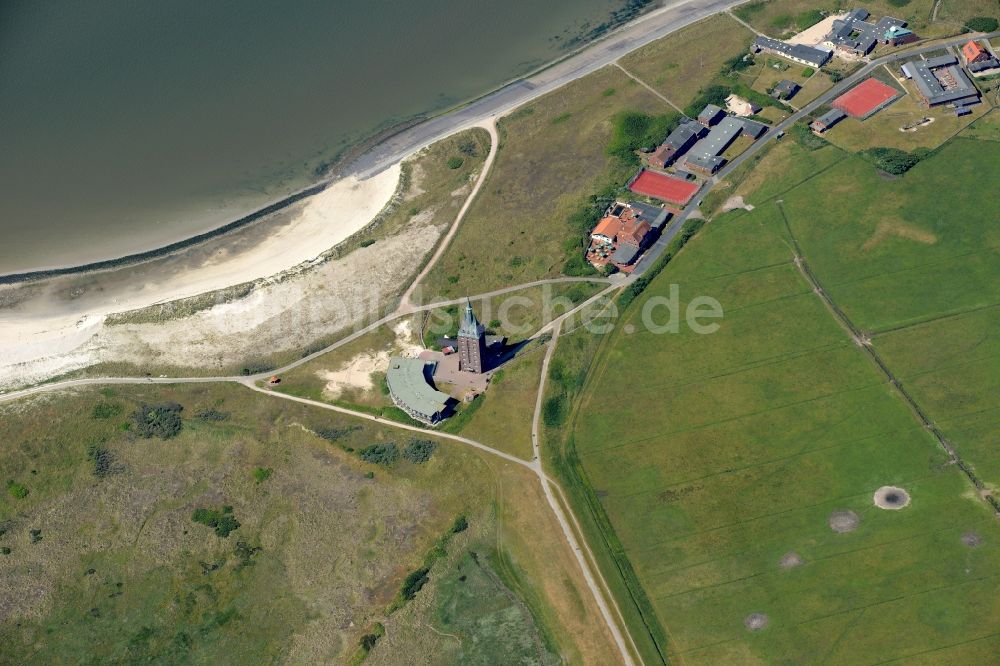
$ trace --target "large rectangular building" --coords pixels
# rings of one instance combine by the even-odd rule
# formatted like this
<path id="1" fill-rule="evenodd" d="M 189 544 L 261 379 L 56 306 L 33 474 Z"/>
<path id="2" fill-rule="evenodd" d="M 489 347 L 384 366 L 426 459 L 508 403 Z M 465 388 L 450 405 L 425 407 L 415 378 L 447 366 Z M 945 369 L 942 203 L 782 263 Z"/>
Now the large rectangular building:
<path id="1" fill-rule="evenodd" d="M 753 52 L 763 52 L 780 56 L 798 63 L 818 68 L 827 62 L 832 55 L 829 51 L 799 44 L 791 44 L 778 40 L 762 36 L 758 36 L 753 45 Z"/>
<path id="2" fill-rule="evenodd" d="M 965 106 L 979 102 L 980 93 L 961 67 L 954 55 L 944 55 L 924 60 L 918 59 L 905 63 L 902 67 L 903 74 L 914 82 L 920 97 L 926 106 L 931 107 L 946 104 L 952 104 L 956 106 Z"/>
<path id="3" fill-rule="evenodd" d="M 697 143 L 689 152 L 685 164 L 688 167 L 706 174 L 714 174 L 725 162 L 721 155 L 744 131 L 744 121 L 733 117 L 726 117 L 715 126 L 708 135 Z"/>

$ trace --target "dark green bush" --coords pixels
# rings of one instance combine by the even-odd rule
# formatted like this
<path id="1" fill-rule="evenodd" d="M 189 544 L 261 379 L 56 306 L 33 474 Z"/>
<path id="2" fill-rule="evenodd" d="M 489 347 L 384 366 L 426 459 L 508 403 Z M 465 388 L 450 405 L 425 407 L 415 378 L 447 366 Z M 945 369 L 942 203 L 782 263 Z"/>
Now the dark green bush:
<path id="1" fill-rule="evenodd" d="M 606 151 L 608 155 L 616 157 L 627 165 L 638 165 L 639 161 L 634 151 L 642 149 L 650 150 L 662 142 L 677 125 L 679 120 L 679 114 L 671 113 L 654 116 L 638 111 L 622 111 L 612 117 L 612 136 Z"/>
<path id="2" fill-rule="evenodd" d="M 922 159 L 920 155 L 904 151 L 896 148 L 878 147 L 862 151 L 861 155 L 867 159 L 877 168 L 887 173 L 895 175 L 902 175 L 918 163 Z"/>
<path id="3" fill-rule="evenodd" d="M 447 168 L 454 170 L 460 168 L 464 163 L 464 159 L 460 157 L 456 156 L 452 156 L 447 160 L 446 164 Z"/>
<path id="4" fill-rule="evenodd" d="M 970 30 L 976 32 L 985 32 L 987 33 L 996 31 L 1000 25 L 997 18 L 981 16 L 971 18 L 966 21 L 965 26 Z"/>
<path id="5" fill-rule="evenodd" d="M 464 515 L 459 515 L 455 520 L 451 529 L 452 534 L 457 534 L 465 531 L 468 527 L 468 521 Z"/>
<path id="6" fill-rule="evenodd" d="M 437 446 L 435 442 L 428 440 L 417 440 L 415 439 L 410 441 L 404 449 L 403 456 L 408 460 L 415 463 L 423 463 L 429 460 Z"/>
<path id="7" fill-rule="evenodd" d="M 256 483 L 259 484 L 269 479 L 273 472 L 273 468 L 266 468 L 258 467 L 253 470 L 253 477 Z"/>
<path id="8" fill-rule="evenodd" d="M 221 538 L 226 538 L 233 531 L 242 526 L 232 513 L 233 510 L 231 506 L 225 506 L 220 510 L 203 508 L 199 508 L 194 511 L 192 515 L 192 520 L 197 523 L 213 528 L 217 536 Z"/>
<path id="9" fill-rule="evenodd" d="M 565 417 L 564 395 L 556 395 L 549 398 L 544 402 L 543 409 L 543 422 L 548 427 L 557 427 L 561 425 Z"/>
<path id="10" fill-rule="evenodd" d="M 363 248 L 364 248 L 368 247 L 372 245 L 376 242 L 376 239 L 370 238 L 360 241 L 359 246 Z"/>
<path id="11" fill-rule="evenodd" d="M 396 444 L 392 442 L 387 443 L 379 443 L 370 445 L 360 450 L 359 454 L 362 459 L 367 462 L 384 466 L 391 466 L 398 460 L 400 453 Z"/>
<path id="12" fill-rule="evenodd" d="M 158 437 L 164 439 L 176 436 L 182 430 L 182 421 L 180 414 L 183 408 L 180 404 L 170 402 L 157 405 L 144 405 L 133 414 L 132 418 L 139 436 L 146 438 Z"/>
<path id="13" fill-rule="evenodd" d="M 102 479 L 122 471 L 122 467 L 116 464 L 114 455 L 109 449 L 97 444 L 90 444 L 87 449 L 87 458 L 92 462 L 93 466 L 92 472 L 97 478 Z"/>
<path id="14" fill-rule="evenodd" d="M 731 88 L 723 85 L 714 84 L 702 89 L 701 89 L 696 97 L 685 109 L 685 114 L 693 118 L 697 116 L 703 109 L 706 105 L 711 104 L 725 108 L 725 100 L 732 92 Z"/>
<path id="15" fill-rule="evenodd" d="M 429 568 L 423 567 L 410 573 L 404 581 L 400 591 L 401 597 L 407 600 L 412 600 L 428 580 Z"/>

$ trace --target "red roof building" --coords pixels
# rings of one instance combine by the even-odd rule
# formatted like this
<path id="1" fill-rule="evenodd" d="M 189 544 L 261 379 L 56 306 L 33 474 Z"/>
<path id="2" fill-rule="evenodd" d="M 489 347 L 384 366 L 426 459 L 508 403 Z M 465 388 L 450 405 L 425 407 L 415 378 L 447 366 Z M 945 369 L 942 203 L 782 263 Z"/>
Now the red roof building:
<path id="1" fill-rule="evenodd" d="M 991 54 L 981 47 L 982 46 L 973 40 L 970 40 L 969 42 L 962 46 L 962 53 L 965 58 L 967 63 L 972 63 L 984 60 L 987 60 L 991 58 Z"/>
<path id="2" fill-rule="evenodd" d="M 830 105 L 855 118 L 863 119 L 869 117 L 889 104 L 900 95 L 899 91 L 892 87 L 873 78 L 869 78 L 834 100 Z"/>

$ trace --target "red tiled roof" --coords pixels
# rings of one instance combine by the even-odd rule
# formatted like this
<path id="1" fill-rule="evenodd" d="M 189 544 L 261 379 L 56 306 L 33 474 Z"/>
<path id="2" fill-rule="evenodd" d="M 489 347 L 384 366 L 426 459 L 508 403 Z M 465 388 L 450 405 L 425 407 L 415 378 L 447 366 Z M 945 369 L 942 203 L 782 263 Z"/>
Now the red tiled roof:
<path id="1" fill-rule="evenodd" d="M 980 45 L 973 40 L 970 40 L 969 42 L 962 46 L 962 52 L 968 62 L 974 62 L 984 54 L 984 51 Z"/>
<path id="2" fill-rule="evenodd" d="M 699 186 L 695 183 L 674 177 L 646 170 L 643 170 L 630 186 L 631 191 L 668 202 L 683 205 L 687 204 L 698 190 Z"/>
<path id="3" fill-rule="evenodd" d="M 621 221 L 619 218 L 612 216 L 607 216 L 600 221 L 595 227 L 592 232 L 592 235 L 602 235 L 614 240 L 620 231 L 621 227 Z"/>

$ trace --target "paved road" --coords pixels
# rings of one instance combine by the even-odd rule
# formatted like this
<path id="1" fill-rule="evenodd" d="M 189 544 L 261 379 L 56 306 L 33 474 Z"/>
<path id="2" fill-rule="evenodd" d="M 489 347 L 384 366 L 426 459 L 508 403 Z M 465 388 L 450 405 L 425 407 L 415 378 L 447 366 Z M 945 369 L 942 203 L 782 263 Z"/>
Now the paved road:
<path id="1" fill-rule="evenodd" d="M 873 60 L 856 72 L 836 84 L 829 90 L 804 106 L 784 120 L 770 128 L 766 134 L 740 155 L 732 160 L 713 177 L 706 180 L 700 189 L 681 213 L 674 217 L 652 248 L 642 256 L 630 280 L 640 276 L 651 267 L 662 254 L 671 240 L 678 234 L 685 221 L 698 209 L 700 203 L 709 192 L 732 172 L 797 122 L 849 89 L 876 69 L 884 65 L 910 59 L 921 54 L 963 44 L 970 39 L 970 34 L 960 37 L 891 54 Z M 983 35 L 983 38 L 991 39 L 1000 36 L 1000 31 Z"/>
<path id="2" fill-rule="evenodd" d="M 684 0 L 679 4 L 662 9 L 640 18 L 567 58 L 530 77 L 518 80 L 469 104 L 405 130 L 387 139 L 352 162 L 345 170 L 345 174 L 355 174 L 363 178 L 370 177 L 416 151 L 446 136 L 481 123 L 490 117 L 499 116 L 527 102 L 612 63 L 631 51 L 681 28 L 746 1 L 742 0 Z"/>

